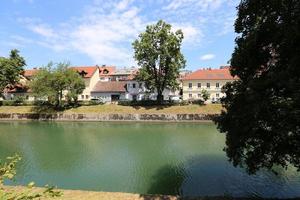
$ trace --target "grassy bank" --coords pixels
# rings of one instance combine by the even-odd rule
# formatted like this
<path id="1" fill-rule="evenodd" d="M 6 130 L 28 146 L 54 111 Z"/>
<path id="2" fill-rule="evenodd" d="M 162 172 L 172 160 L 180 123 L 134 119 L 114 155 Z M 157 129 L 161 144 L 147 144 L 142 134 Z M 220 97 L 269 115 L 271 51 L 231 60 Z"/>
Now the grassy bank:
<path id="1" fill-rule="evenodd" d="M 112 104 L 107 104 L 103 105 L 81 106 L 76 108 L 72 108 L 61 112 L 68 113 L 83 113 L 81 114 L 90 113 L 111 113 L 132 114 L 141 114 L 145 113 L 150 114 L 219 114 L 222 108 L 220 104 L 196 105 L 174 106 L 124 106 Z M 50 113 L 57 112 L 51 109 L 49 109 L 40 111 L 39 108 L 32 106 L 0 106 L 0 113 L 33 113 L 37 112 Z"/>
<path id="2" fill-rule="evenodd" d="M 236 198 L 228 196 L 204 197 L 184 197 L 168 195 L 148 195 L 128 193 L 114 192 L 100 192 L 94 191 L 72 190 L 65 190 L 59 189 L 57 190 L 62 192 L 62 196 L 61 197 L 51 198 L 41 198 L 41 200 L 81 200 L 85 199 L 92 200 L 243 200 L 260 199 L 264 199 L 264 198 L 255 197 L 251 198 L 252 197 L 244 198 L 242 197 Z M 10 191 L 11 192 L 12 190 L 18 193 L 19 192 L 23 192 L 25 187 L 21 186 L 5 186 L 6 191 Z M 41 188 L 35 188 L 31 191 L 36 192 L 41 192 L 44 190 Z M 295 200 L 300 198 L 292 198 L 289 200 Z M 267 200 L 272 200 L 270 199 L 265 199 Z"/>

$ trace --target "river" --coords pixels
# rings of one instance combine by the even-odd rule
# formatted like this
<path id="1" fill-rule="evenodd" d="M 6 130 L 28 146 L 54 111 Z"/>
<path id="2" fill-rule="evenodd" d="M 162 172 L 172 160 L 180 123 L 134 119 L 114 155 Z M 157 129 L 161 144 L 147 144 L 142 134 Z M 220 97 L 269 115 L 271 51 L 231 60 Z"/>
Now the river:
<path id="1" fill-rule="evenodd" d="M 238 197 L 242 196 L 253 197 L 274 197 L 283 198 L 300 196 L 300 173 L 291 167 L 287 171 L 278 169 L 279 175 L 262 170 L 258 174 L 250 176 L 243 169 L 234 167 L 229 163 L 223 150 L 225 143 L 225 135 L 218 132 L 214 123 L 134 123 L 100 122 L 0 122 L 0 158 L 2 159 L 17 152 L 23 157 L 18 166 L 18 174 L 15 182 L 6 182 L 6 184 L 25 184 L 33 180 L 39 186 L 50 184 L 65 189 L 73 189 L 150 194 L 173 194 L 188 196 L 213 196 L 228 195 Z"/>

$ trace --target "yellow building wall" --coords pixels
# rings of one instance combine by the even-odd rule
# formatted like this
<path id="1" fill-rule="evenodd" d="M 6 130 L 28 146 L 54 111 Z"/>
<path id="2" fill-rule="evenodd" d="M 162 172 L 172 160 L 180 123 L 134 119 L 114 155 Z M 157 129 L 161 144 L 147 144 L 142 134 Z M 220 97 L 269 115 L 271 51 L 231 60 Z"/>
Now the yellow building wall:
<path id="1" fill-rule="evenodd" d="M 79 95 L 78 99 L 81 100 L 90 100 L 91 98 L 91 92 L 96 84 L 99 80 L 99 70 L 97 67 L 97 70 L 96 70 L 91 78 L 84 78 L 86 88 L 85 86 L 85 88 L 83 92 Z"/>
<path id="2" fill-rule="evenodd" d="M 232 80 L 183 80 L 182 82 L 183 100 L 191 100 L 191 99 L 195 100 L 202 99 L 201 96 L 201 92 L 203 89 L 209 92 L 210 97 L 208 101 L 209 102 L 221 98 L 225 96 L 225 94 L 221 92 L 221 88 L 228 82 L 232 82 Z M 189 88 L 189 83 L 192 83 L 192 88 Z M 210 83 L 210 88 L 207 88 L 207 83 Z M 216 88 L 216 83 L 219 83 L 219 89 L 217 86 Z M 201 87 L 199 89 L 198 84 L 199 82 L 201 85 Z M 192 95 L 192 97 L 189 96 Z"/>

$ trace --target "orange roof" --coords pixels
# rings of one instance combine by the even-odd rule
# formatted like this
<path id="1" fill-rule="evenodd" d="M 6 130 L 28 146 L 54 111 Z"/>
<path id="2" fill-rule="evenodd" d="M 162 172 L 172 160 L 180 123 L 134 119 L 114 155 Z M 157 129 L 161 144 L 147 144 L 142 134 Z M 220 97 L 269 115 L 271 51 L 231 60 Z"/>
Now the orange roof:
<path id="1" fill-rule="evenodd" d="M 114 66 L 102 66 L 97 68 L 99 68 L 99 76 L 108 76 L 113 75 L 116 69 L 116 67 Z"/>
<path id="2" fill-rule="evenodd" d="M 126 92 L 126 83 L 122 81 L 112 81 L 106 82 L 98 81 L 94 88 L 93 88 L 92 92 L 119 92 L 123 93 Z"/>
<path id="3" fill-rule="evenodd" d="M 24 76 L 27 77 L 31 77 L 37 73 L 38 71 L 38 69 L 31 69 L 29 70 L 25 70 L 23 73 Z"/>
<path id="4" fill-rule="evenodd" d="M 182 80 L 232 80 L 236 79 L 235 77 L 231 76 L 229 69 L 229 67 L 223 67 L 220 69 L 201 69 L 191 73 L 185 76 Z"/>
<path id="5" fill-rule="evenodd" d="M 95 66 L 79 66 L 77 67 L 71 67 L 69 68 L 75 70 L 79 73 L 83 75 L 83 78 L 91 78 L 97 69 L 99 67 Z"/>

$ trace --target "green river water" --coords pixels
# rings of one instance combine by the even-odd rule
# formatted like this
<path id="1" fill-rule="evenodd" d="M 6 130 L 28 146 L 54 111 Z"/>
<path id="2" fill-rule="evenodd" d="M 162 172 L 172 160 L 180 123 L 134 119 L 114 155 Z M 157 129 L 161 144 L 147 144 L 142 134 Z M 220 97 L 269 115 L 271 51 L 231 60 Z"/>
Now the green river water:
<path id="1" fill-rule="evenodd" d="M 102 191 L 112 191 L 151 194 L 177 194 L 187 196 L 210 196 L 229 195 L 233 196 L 287 197 L 300 197 L 300 173 L 291 168 L 286 171 L 280 169 L 278 176 L 266 171 L 262 171 L 253 176 L 247 175 L 243 169 L 235 168 L 228 162 L 225 154 L 222 150 L 225 143 L 225 136 L 218 132 L 215 125 L 210 123 L 114 123 L 86 122 L 82 123 L 76 122 L 0 122 L 0 159 L 18 152 L 23 158 L 18 167 L 18 174 L 14 183 L 6 181 L 6 184 L 25 184 L 34 180 L 39 187 L 48 183 L 64 189 L 76 189 Z"/>

